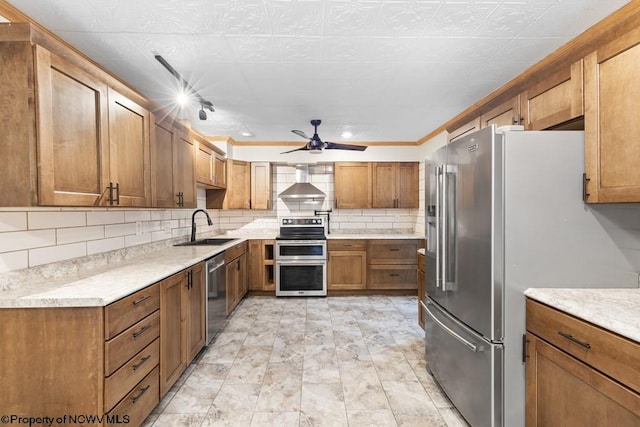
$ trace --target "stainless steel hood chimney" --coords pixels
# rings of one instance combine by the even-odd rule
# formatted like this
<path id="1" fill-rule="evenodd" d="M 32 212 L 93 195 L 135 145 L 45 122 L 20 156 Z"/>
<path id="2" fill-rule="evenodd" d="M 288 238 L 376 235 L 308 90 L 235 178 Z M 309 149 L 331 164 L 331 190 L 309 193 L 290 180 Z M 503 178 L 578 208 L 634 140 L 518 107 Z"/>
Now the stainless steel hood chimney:
<path id="1" fill-rule="evenodd" d="M 283 199 L 323 199 L 327 196 L 322 191 L 308 182 L 309 170 L 309 166 L 304 164 L 298 164 L 296 167 L 296 183 L 291 186 L 279 194 L 279 197 Z"/>

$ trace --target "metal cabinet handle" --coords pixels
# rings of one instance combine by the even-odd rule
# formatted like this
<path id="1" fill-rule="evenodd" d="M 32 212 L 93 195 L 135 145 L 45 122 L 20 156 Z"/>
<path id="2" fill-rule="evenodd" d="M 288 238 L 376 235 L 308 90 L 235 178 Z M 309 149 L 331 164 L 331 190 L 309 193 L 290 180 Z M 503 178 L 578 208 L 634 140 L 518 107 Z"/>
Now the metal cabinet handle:
<path id="1" fill-rule="evenodd" d="M 389 276 L 392 277 L 398 277 L 401 275 L 397 273 L 390 273 Z"/>
<path id="2" fill-rule="evenodd" d="M 116 204 L 119 205 L 120 205 L 120 198 L 119 183 L 116 183 L 116 188 L 115 186 L 116 192 Z"/>
<path id="3" fill-rule="evenodd" d="M 148 331 L 151 327 L 151 325 L 147 325 L 143 327 L 138 331 L 133 333 L 133 338 L 136 338 L 143 334 L 144 332 Z"/>
<path id="4" fill-rule="evenodd" d="M 451 329 L 445 325 L 438 319 L 435 316 L 424 303 L 420 301 L 426 312 L 436 324 L 451 336 L 460 342 L 468 348 L 474 352 L 484 351 L 484 346 L 478 346 L 472 343 L 459 335 Z"/>
<path id="5" fill-rule="evenodd" d="M 135 306 L 151 298 L 151 295 L 147 295 L 142 297 L 137 300 L 133 301 L 133 303 L 131 303 Z"/>
<path id="6" fill-rule="evenodd" d="M 132 370 L 134 371 L 136 370 L 145 363 L 151 358 L 150 354 L 149 356 L 144 357 L 136 364 L 132 366 Z"/>
<path id="7" fill-rule="evenodd" d="M 141 389 L 140 388 L 140 392 L 137 396 L 133 397 L 132 398 L 132 403 L 134 404 L 149 390 L 150 386 L 151 385 L 147 385 L 147 386 Z"/>
<path id="8" fill-rule="evenodd" d="M 559 331 L 558 330 L 558 334 L 567 339 L 585 348 L 585 349 L 589 349 L 592 347 L 591 346 L 588 342 L 577 339 L 570 334 Z"/>
<path id="9" fill-rule="evenodd" d="M 389 251 L 394 252 L 398 252 L 399 250 L 399 248 L 390 248 Z"/>

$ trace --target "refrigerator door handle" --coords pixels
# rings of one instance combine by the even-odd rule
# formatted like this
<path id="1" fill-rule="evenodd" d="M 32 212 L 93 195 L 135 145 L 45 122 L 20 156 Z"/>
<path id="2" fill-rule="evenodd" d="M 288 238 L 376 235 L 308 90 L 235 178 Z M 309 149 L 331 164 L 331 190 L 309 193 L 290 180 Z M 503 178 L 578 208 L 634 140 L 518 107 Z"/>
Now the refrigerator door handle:
<path id="1" fill-rule="evenodd" d="M 442 225 L 441 229 L 442 237 L 441 242 L 440 271 L 442 290 L 446 292 L 446 286 L 448 278 L 447 264 L 448 258 L 448 225 L 449 227 L 448 218 L 449 214 L 448 198 L 447 171 L 449 166 L 445 164 L 441 168 L 441 173 L 442 187 L 441 191 L 442 203 Z"/>
<path id="2" fill-rule="evenodd" d="M 441 185 L 442 166 L 438 166 L 434 168 L 435 181 L 436 197 L 435 209 L 436 233 L 435 251 L 436 255 L 436 288 L 439 288 L 442 282 L 440 263 L 441 259 L 441 242 L 444 240 L 439 237 L 442 232 L 442 227 L 440 221 L 442 217 L 440 210 L 443 207 L 440 201 L 441 191 L 440 189 Z"/>
<path id="3" fill-rule="evenodd" d="M 452 188 L 454 193 L 452 198 L 454 203 L 456 198 L 455 193 L 455 180 L 450 184 L 451 177 L 455 178 L 454 167 L 451 165 L 443 165 L 442 170 L 442 191 L 443 217 L 442 226 L 443 230 L 442 249 L 442 263 L 440 267 L 442 276 L 442 290 L 446 292 L 455 290 L 455 270 L 454 265 L 448 264 L 455 262 L 455 236 L 450 232 L 450 228 L 455 226 L 455 206 L 452 206 L 449 193 Z"/>
<path id="4" fill-rule="evenodd" d="M 420 303 L 424 308 L 426 312 L 429 316 L 437 325 L 451 336 L 457 340 L 468 348 L 474 352 L 480 352 L 484 351 L 484 347 L 476 345 L 472 343 L 458 334 L 448 327 L 437 318 L 421 300 Z"/>

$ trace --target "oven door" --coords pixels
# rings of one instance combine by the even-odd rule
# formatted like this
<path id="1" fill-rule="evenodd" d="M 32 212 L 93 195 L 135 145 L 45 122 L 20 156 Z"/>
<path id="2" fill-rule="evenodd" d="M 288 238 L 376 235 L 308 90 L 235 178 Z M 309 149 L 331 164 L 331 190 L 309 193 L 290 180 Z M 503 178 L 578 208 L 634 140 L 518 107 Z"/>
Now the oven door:
<path id="1" fill-rule="evenodd" d="M 276 282 L 276 296 L 327 296 L 326 273 L 326 260 L 284 261 L 277 259 L 276 264 L 275 278 Z"/>
<path id="2" fill-rule="evenodd" d="M 292 261 L 326 259 L 326 241 L 322 240 L 283 240 L 279 241 L 276 241 L 276 260 L 290 260 Z"/>

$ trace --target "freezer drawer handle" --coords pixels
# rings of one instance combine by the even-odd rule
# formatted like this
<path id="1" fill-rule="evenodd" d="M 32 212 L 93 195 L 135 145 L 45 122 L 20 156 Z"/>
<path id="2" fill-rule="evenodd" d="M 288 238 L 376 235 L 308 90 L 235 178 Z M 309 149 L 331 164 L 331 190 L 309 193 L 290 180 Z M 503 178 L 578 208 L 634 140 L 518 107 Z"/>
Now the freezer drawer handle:
<path id="1" fill-rule="evenodd" d="M 567 339 L 585 348 L 586 349 L 590 349 L 591 345 L 587 342 L 579 340 L 574 337 L 570 334 L 559 331 L 558 334 Z"/>
<path id="2" fill-rule="evenodd" d="M 452 330 L 435 317 L 435 316 L 421 300 L 420 303 L 424 308 L 426 312 L 436 324 L 442 328 L 446 332 L 451 336 L 463 344 L 467 347 L 474 352 L 479 352 L 484 351 L 484 346 L 478 346 L 472 343 L 459 335 Z"/>

